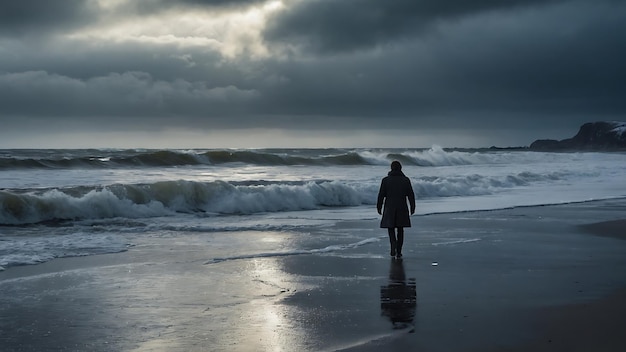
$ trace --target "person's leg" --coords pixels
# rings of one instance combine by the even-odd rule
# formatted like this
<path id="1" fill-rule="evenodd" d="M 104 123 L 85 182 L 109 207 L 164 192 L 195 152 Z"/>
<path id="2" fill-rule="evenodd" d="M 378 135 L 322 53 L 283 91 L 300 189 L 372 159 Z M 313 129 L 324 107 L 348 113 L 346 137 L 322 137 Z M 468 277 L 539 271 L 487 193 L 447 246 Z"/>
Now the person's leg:
<path id="1" fill-rule="evenodd" d="M 388 234 L 390 242 L 390 249 L 391 247 L 390 254 L 391 256 L 395 256 L 396 254 L 396 246 L 397 246 L 395 233 L 394 228 L 388 228 Z"/>
<path id="2" fill-rule="evenodd" d="M 398 227 L 400 228 L 397 228 L 396 249 L 396 255 L 397 257 L 401 257 L 402 255 L 402 249 L 404 237 L 404 230 L 402 227 Z"/>

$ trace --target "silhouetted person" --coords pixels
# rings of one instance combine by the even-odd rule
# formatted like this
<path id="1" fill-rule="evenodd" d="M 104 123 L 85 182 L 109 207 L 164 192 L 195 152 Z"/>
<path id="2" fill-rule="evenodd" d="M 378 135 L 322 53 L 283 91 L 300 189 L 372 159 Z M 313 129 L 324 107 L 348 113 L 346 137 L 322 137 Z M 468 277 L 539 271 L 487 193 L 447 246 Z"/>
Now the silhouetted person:
<path id="1" fill-rule="evenodd" d="M 391 170 L 386 177 L 382 179 L 377 201 L 377 212 L 383 215 L 380 224 L 380 228 L 387 228 L 391 247 L 390 255 L 398 258 L 402 257 L 402 249 L 404 237 L 404 227 L 411 227 L 409 208 L 407 205 L 407 198 L 410 204 L 410 215 L 414 214 L 415 210 L 415 196 L 409 178 L 405 176 L 401 170 L 403 168 L 398 160 L 391 163 Z"/>
<path id="2" fill-rule="evenodd" d="M 406 280 L 404 268 L 402 260 L 392 260 L 389 275 L 389 283 L 385 286 L 381 286 L 380 291 L 381 314 L 389 318 L 393 325 L 393 329 L 400 329 L 412 326 L 416 311 L 417 304 L 415 279 L 413 278 Z"/>

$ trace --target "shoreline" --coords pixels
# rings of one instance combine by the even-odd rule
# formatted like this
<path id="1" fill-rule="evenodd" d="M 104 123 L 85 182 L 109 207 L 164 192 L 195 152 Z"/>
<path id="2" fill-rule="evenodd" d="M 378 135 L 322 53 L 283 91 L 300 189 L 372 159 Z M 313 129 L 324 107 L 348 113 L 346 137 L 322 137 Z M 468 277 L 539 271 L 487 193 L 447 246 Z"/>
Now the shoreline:
<path id="1" fill-rule="evenodd" d="M 574 201 L 569 201 L 553 203 L 538 204 L 522 205 L 517 205 L 500 207 L 496 208 L 482 209 L 462 210 L 445 212 L 435 212 L 418 214 L 412 215 L 417 217 L 426 216 L 449 214 L 461 214 L 465 213 L 486 212 L 493 212 L 511 210 L 529 208 L 554 207 L 563 206 L 591 203 L 591 204 L 609 201 L 626 201 L 626 196 L 617 196 L 613 197 L 609 197 L 605 198 L 597 199 Z"/>
<path id="2" fill-rule="evenodd" d="M 626 201 L 626 196 L 617 196 L 615 197 L 576 201 L 569 201 L 557 203 L 552 203 L 529 205 L 518 205 L 483 209 L 461 210 L 443 211 L 420 213 L 412 215 L 418 222 L 420 218 L 442 215 L 452 215 L 496 212 L 530 208 L 555 207 L 585 204 L 599 204 L 604 202 L 617 201 Z M 0 266 L 0 273 L 17 268 L 44 265 L 51 261 L 61 260 L 75 258 L 105 255 L 112 255 L 120 253 L 124 253 L 133 248 L 131 244 L 127 249 L 112 252 L 82 255 L 71 255 L 60 257 L 51 258 L 39 263 L 11 265 L 4 267 Z M 622 238 L 621 233 L 615 234 L 616 230 L 615 231 L 610 223 L 606 225 L 590 223 L 591 224 L 580 224 L 581 228 L 589 232 L 599 236 Z M 208 264 L 214 261 L 220 262 L 225 258 L 215 258 L 204 263 Z M 3 225 L 1 226 L 13 227 L 30 226 L 28 225 Z M 284 255 L 294 255 L 305 254 L 305 253 L 282 254 Z M 623 221 L 620 225 L 626 226 L 626 221 Z M 245 255 L 242 259 L 248 258 Z M 60 220 L 62 224 L 65 220 Z M 619 222 L 623 220 L 613 220 Z M 40 225 L 45 223 L 30 225 Z M 372 206 L 369 206 L 365 209 L 368 209 Z M 339 207 L 340 210 L 345 208 Z M 361 220 L 365 222 L 369 220 Z"/>
<path id="3" fill-rule="evenodd" d="M 238 259 L 204 264 L 225 254 L 214 247 L 220 236 L 242 236 L 250 234 L 216 233 L 212 243 L 200 233 L 185 238 L 143 239 L 125 252 L 84 257 L 60 258 L 34 266 L 12 267 L 0 273 L 0 343 L 6 351 L 68 350 L 118 351 L 246 351 L 250 350 L 361 351 L 399 350 L 442 351 L 548 351 L 555 347 L 575 351 L 617 351 L 626 344 L 620 330 L 626 305 L 626 242 L 622 233 L 626 198 L 577 203 L 419 216 L 414 218 L 414 227 L 407 230 L 402 266 L 387 257 L 387 243 L 375 220 L 350 220 L 338 222 L 330 233 L 348 233 L 349 239 L 330 237 L 326 228 L 309 234 L 311 246 L 319 248 L 376 237 L 362 246 L 341 246 L 335 251 L 264 257 L 245 255 Z M 416 303 L 411 321 L 397 330 L 382 306 L 382 289 L 398 282 L 408 283 L 415 279 Z M 287 244 L 301 234 L 265 232 L 262 240 Z"/>

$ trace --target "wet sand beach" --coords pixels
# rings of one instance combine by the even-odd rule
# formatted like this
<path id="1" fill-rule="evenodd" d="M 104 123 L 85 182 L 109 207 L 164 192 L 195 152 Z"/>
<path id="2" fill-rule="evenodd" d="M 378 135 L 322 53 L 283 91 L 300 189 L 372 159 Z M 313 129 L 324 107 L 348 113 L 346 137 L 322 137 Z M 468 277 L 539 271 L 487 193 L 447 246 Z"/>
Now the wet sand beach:
<path id="1" fill-rule="evenodd" d="M 375 220 L 338 222 L 334 229 L 366 240 L 377 235 L 378 240 L 341 248 L 343 238 L 331 239 L 310 232 L 309 249 L 337 245 L 337 249 L 310 253 L 267 251 L 274 245 L 287 246 L 296 234 L 269 231 L 253 239 L 268 247 L 258 248 L 251 244 L 247 255 L 229 256 L 216 239 L 250 235 L 234 232 L 213 236 L 210 242 L 201 232 L 184 238 L 142 238 L 124 253 L 52 260 L 41 265 L 14 267 L 0 273 L 0 344 L 2 351 L 390 351 L 625 351 L 624 318 L 626 311 L 626 243 L 624 235 L 625 199 L 570 204 L 412 217 L 414 227 L 407 229 L 404 257 L 400 262 L 389 257 L 386 235 Z"/>

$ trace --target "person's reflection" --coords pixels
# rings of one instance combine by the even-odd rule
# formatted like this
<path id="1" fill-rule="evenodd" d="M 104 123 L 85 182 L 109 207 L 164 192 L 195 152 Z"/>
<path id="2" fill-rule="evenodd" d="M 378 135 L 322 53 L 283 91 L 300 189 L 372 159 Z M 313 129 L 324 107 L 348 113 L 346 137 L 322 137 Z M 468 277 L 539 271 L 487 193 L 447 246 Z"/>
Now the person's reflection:
<path id="1" fill-rule="evenodd" d="M 412 327 L 412 333 L 414 328 L 413 321 L 415 316 L 417 303 L 416 298 L 416 287 L 415 278 L 406 279 L 404 267 L 402 260 L 392 259 L 391 261 L 388 286 L 381 286 L 380 291 L 381 314 L 389 319 L 392 323 L 394 329 L 402 329 Z"/>

